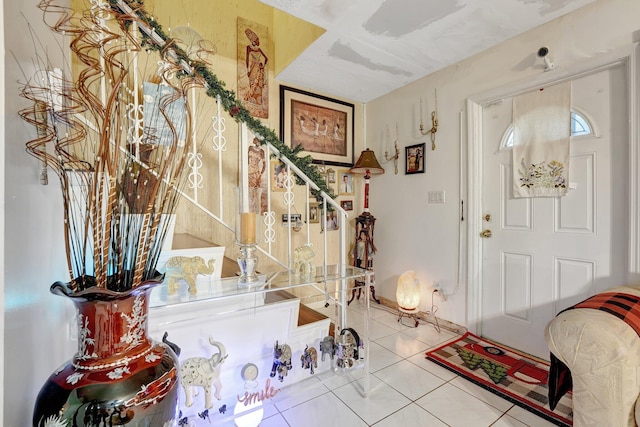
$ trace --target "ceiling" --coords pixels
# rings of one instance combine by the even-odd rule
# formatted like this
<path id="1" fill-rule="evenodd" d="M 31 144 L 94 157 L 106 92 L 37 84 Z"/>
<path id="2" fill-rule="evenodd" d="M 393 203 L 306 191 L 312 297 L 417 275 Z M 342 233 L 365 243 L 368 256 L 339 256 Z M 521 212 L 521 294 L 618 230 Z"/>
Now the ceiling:
<path id="1" fill-rule="evenodd" d="M 429 74 L 474 55 L 511 38 L 590 3 L 595 0 L 259 0 L 265 3 L 325 29 L 325 33 L 321 36 L 277 76 L 279 80 L 339 97 L 366 103 Z"/>

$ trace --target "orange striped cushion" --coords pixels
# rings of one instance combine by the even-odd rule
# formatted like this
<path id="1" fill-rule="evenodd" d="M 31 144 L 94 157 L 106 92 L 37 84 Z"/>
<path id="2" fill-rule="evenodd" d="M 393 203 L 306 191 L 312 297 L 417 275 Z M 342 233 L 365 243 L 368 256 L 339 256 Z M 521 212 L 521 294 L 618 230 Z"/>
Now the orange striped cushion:
<path id="1" fill-rule="evenodd" d="M 598 294 L 572 307 L 573 308 L 589 308 L 601 310 L 611 314 L 622 320 L 634 329 L 636 333 L 640 336 L 640 297 L 623 293 L 610 292 Z"/>

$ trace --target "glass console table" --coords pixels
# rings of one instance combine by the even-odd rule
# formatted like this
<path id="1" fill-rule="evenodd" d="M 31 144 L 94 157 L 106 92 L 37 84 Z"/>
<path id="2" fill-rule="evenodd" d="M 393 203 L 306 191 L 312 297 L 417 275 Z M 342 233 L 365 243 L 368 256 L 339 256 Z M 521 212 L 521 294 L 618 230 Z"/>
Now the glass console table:
<path id="1" fill-rule="evenodd" d="M 285 270 L 260 273 L 258 283 L 240 284 L 237 277 L 232 277 L 198 281 L 196 294 L 190 295 L 185 284 L 180 283 L 176 293 L 169 295 L 166 283 L 154 289 L 150 297 L 149 334 L 156 339 L 168 332 L 168 339 L 183 349 L 179 358 L 182 365 L 187 358 L 208 358 L 216 351 L 209 343 L 213 340 L 223 343 L 228 357 L 222 366 L 222 399 L 211 408 L 204 408 L 202 389 L 191 408 L 184 407 L 185 395 L 181 389 L 179 395 L 181 411 L 191 420 L 195 418 L 195 425 L 210 425 L 198 419 L 207 410 L 213 425 L 227 422 L 237 415 L 218 413 L 223 404 L 228 408 L 236 403 L 247 390 L 247 373 L 256 370 L 254 381 L 259 384 L 256 391 L 263 391 L 267 386 L 279 388 L 295 384 L 302 388 L 305 383 L 297 384 L 312 375 L 309 370 L 301 367 L 301 356 L 308 346 L 317 348 L 317 362 L 316 375 L 331 371 L 338 375 L 349 375 L 363 369 L 363 375 L 352 383 L 364 398 L 369 394 L 369 286 L 364 286 L 366 305 L 348 312 L 347 291 L 351 282 L 358 280 L 369 284 L 371 271 L 347 265 L 331 265 L 316 268 L 314 277 L 302 278 Z M 358 324 L 359 352 L 356 362 L 345 366 L 338 363 L 339 357 L 321 359 L 322 340 L 329 335 L 335 338 L 336 348 L 346 330 L 353 324 Z M 282 381 L 272 368 L 275 341 L 291 345 L 293 367 Z M 307 305 L 325 313 L 333 311 L 334 315 L 308 324 L 300 324 L 299 313 L 307 311 Z"/>

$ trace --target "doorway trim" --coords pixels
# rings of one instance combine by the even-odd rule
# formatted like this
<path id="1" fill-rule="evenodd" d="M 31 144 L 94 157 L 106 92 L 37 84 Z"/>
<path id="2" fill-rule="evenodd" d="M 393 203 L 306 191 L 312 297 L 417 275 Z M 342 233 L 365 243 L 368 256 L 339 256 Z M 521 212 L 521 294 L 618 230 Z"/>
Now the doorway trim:
<path id="1" fill-rule="evenodd" d="M 559 83 L 578 78 L 621 65 L 625 67 L 629 96 L 627 102 L 629 121 L 628 133 L 629 141 L 628 156 L 629 160 L 628 195 L 629 199 L 628 226 L 629 234 L 627 268 L 627 281 L 636 281 L 640 279 L 640 170 L 640 144 L 638 132 L 640 125 L 638 115 L 640 111 L 638 90 L 640 86 L 637 44 L 602 55 L 565 70 L 559 69 L 533 77 L 521 82 L 496 89 L 469 97 L 466 104 L 467 120 L 467 143 L 466 152 L 467 168 L 461 167 L 461 182 L 466 182 L 466 191 L 461 191 L 466 212 L 464 216 L 466 220 L 461 223 L 460 235 L 467 237 L 461 239 L 467 248 L 461 252 L 460 266 L 465 270 L 467 307 L 466 312 L 466 324 L 469 331 L 481 335 L 483 276 L 483 266 L 482 239 L 480 235 L 482 227 L 482 157 L 484 142 L 482 136 L 482 114 L 483 108 L 506 97 L 516 96 L 541 86 Z"/>

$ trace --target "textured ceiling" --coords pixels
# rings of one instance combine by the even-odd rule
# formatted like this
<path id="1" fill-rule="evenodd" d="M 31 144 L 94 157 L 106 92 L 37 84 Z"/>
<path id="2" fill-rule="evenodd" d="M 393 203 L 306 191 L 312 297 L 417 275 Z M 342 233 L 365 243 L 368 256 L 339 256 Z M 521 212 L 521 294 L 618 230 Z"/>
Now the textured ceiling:
<path id="1" fill-rule="evenodd" d="M 367 102 L 447 66 L 453 64 L 594 1 L 589 0 L 259 0 L 265 3 L 325 29 L 325 33 L 321 36 L 277 76 L 279 80 L 356 101 Z"/>

